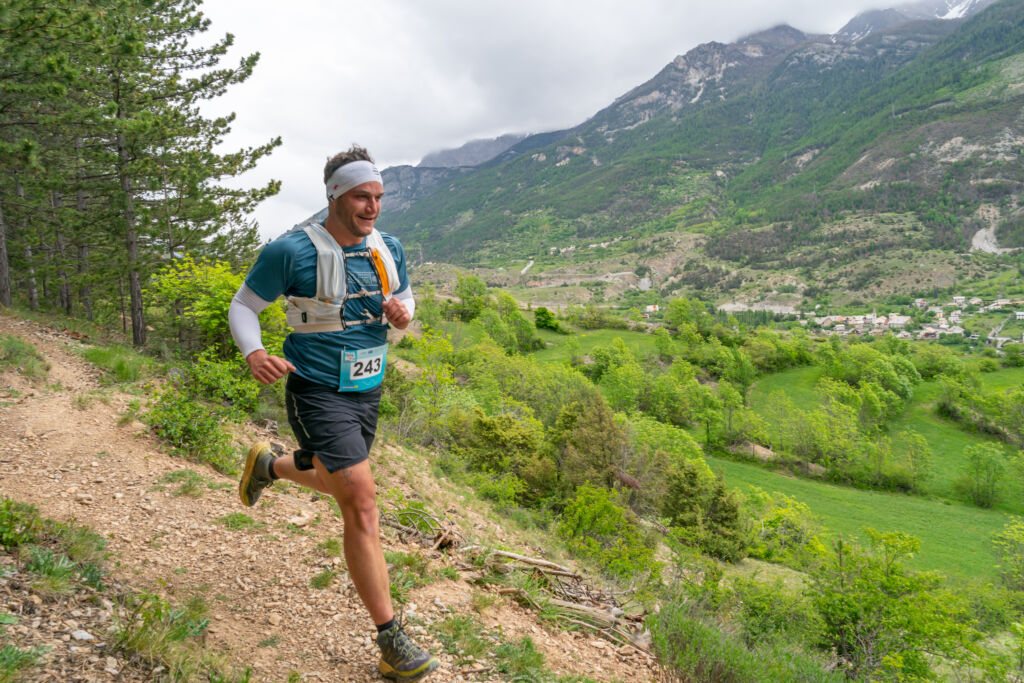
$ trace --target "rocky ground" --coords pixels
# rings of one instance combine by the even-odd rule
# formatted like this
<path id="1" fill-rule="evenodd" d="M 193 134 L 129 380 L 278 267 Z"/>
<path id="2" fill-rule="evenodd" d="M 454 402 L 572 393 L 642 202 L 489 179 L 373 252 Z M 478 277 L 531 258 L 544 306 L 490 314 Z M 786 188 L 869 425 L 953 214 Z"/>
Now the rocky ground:
<path id="1" fill-rule="evenodd" d="M 244 509 L 237 500 L 235 479 L 167 454 L 138 419 L 124 419 L 133 403 L 146 399 L 103 384 L 101 374 L 75 351 L 85 340 L 33 323 L 0 314 L 0 334 L 15 335 L 34 345 L 51 363 L 47 379 L 30 381 L 12 371 L 0 375 L 0 496 L 36 505 L 46 518 L 77 521 L 106 537 L 111 554 L 105 583 L 116 591 L 155 592 L 171 601 L 204 600 L 211 622 L 203 639 L 208 649 L 222 651 L 233 664 L 253 667 L 253 681 L 379 681 L 374 630 L 339 560 L 324 549 L 343 533 L 330 504 L 292 486 L 269 489 L 257 507 Z M 487 589 L 471 583 L 471 570 L 459 556 L 403 543 L 385 527 L 386 549 L 428 553 L 432 568 L 451 567 L 450 576 L 411 590 L 405 610 L 417 639 L 438 654 L 443 666 L 430 681 L 504 680 L 490 667 L 444 654 L 430 626 L 455 614 L 473 614 L 487 628 L 512 641 L 528 634 L 545 654 L 548 668 L 557 675 L 578 675 L 601 681 L 657 680 L 662 676 L 651 657 L 630 647 L 619 648 L 591 634 L 560 631 L 537 621 L 535 613 L 499 596 L 491 607 L 473 612 L 474 594 Z M 28 670 L 25 681 L 159 681 L 162 671 L 142 668 L 108 647 L 114 605 L 106 595 L 90 594 L 91 588 L 56 598 L 38 593 L 10 555 L 0 551 L 0 609 L 18 621 L 1 627 L 8 642 L 23 647 L 48 647 L 41 666 Z M 474 531 L 499 526 L 477 513 L 464 512 L 417 457 L 392 444 L 375 445 L 375 470 L 380 491 L 429 492 L 472 542 Z M 201 497 L 179 495 L 167 476 L 186 468 L 202 477 Z M 340 572 L 328 589 L 312 589 L 309 581 L 328 568 Z M 257 523 L 251 528 L 231 528 L 222 518 L 243 511 Z M 242 439 L 268 438 L 289 445 L 276 435 L 250 427 Z M 515 550 L 512 536 L 503 540 Z"/>

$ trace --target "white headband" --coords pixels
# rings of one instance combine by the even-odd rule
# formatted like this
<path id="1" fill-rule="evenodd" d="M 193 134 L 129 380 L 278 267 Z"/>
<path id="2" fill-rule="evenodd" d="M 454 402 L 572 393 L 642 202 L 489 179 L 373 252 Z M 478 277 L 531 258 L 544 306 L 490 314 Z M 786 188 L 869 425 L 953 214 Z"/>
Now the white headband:
<path id="1" fill-rule="evenodd" d="M 377 182 L 382 184 L 382 176 L 374 164 L 368 161 L 361 160 L 344 164 L 336 169 L 326 183 L 326 193 L 328 201 L 330 201 L 355 187 L 367 182 Z"/>

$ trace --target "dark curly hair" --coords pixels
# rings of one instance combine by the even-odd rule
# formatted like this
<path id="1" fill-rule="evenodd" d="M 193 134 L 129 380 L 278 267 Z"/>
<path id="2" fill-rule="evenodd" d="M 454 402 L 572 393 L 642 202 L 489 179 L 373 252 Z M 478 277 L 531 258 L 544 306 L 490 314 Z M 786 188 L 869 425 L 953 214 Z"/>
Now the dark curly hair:
<path id="1" fill-rule="evenodd" d="M 346 164 L 356 161 L 367 161 L 375 163 L 367 150 L 357 144 L 353 144 L 348 150 L 339 153 L 329 158 L 324 168 L 323 181 L 326 184 L 331 176 L 337 168 Z"/>

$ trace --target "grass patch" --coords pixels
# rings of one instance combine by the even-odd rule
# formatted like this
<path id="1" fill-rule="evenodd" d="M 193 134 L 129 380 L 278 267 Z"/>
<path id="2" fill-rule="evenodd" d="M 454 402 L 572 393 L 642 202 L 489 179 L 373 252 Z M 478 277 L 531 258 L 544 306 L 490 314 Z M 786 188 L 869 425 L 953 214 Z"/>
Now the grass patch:
<path id="1" fill-rule="evenodd" d="M 237 512 L 222 516 L 216 520 L 229 529 L 236 530 L 262 529 L 265 525 L 263 522 L 256 520 L 244 513 Z"/>
<path id="2" fill-rule="evenodd" d="M 170 680 L 179 681 L 206 680 L 224 683 L 249 683 L 250 670 L 237 671 L 221 656 L 205 652 L 202 648 L 200 640 L 209 624 L 206 605 L 202 598 L 193 598 L 183 605 L 176 606 L 155 595 L 143 593 L 126 597 L 122 603 L 111 644 L 114 649 L 124 653 L 132 659 L 144 661 L 148 667 L 162 666 L 170 672 Z"/>
<path id="3" fill-rule="evenodd" d="M 104 380 L 109 383 L 123 384 L 136 382 L 155 373 L 156 365 L 152 359 L 126 347 L 120 346 L 95 346 L 83 349 L 82 354 L 86 360 L 104 371 Z"/>
<path id="4" fill-rule="evenodd" d="M 537 649 L 531 638 L 527 636 L 516 642 L 510 642 L 499 645 L 494 651 L 496 668 L 499 673 L 505 674 L 506 680 L 543 680 L 546 676 L 547 672 L 543 653 Z"/>
<path id="5" fill-rule="evenodd" d="M 957 489 L 956 483 L 962 473 L 965 462 L 965 452 L 969 446 L 985 443 L 993 443 L 1003 448 L 1008 456 L 1014 454 L 1012 448 L 992 438 L 964 430 L 955 422 L 939 416 L 935 409 L 941 390 L 940 384 L 933 381 L 923 383 L 917 386 L 913 397 L 904 412 L 893 421 L 890 432 L 896 434 L 903 430 L 911 430 L 922 435 L 927 441 L 932 453 L 932 464 L 929 478 L 925 483 L 926 492 L 936 496 L 966 503 L 970 502 L 968 497 Z M 1020 483 L 1008 477 L 1003 482 L 1002 495 L 995 504 L 995 508 L 1016 514 L 1024 514 L 1024 505 Z M 1008 371 L 982 374 L 982 381 L 992 378 L 992 383 L 996 384 L 1017 373 Z M 894 442 L 894 448 L 899 448 L 899 444 Z"/>
<path id="6" fill-rule="evenodd" d="M 391 581 L 391 598 L 401 604 L 405 604 L 412 589 L 429 583 L 433 578 L 430 573 L 427 558 L 417 553 L 404 553 L 396 551 L 385 551 L 385 559 L 389 566 L 389 573 Z"/>
<path id="7" fill-rule="evenodd" d="M 339 572 L 336 570 L 330 569 L 326 569 L 313 577 L 310 581 L 310 587 L 319 590 L 323 590 L 329 587 L 333 582 Z"/>
<path id="8" fill-rule="evenodd" d="M 78 565 L 65 555 L 38 546 L 30 545 L 22 547 L 22 555 L 25 569 L 37 575 L 32 584 L 33 589 L 42 594 L 53 597 L 69 593 L 74 585 L 74 581 L 78 574 Z"/>
<path id="9" fill-rule="evenodd" d="M 177 496 L 187 496 L 193 498 L 200 498 L 205 493 L 207 486 L 207 482 L 206 478 L 190 469 L 180 469 L 163 474 L 158 481 L 168 483 L 176 483 L 180 485 L 172 492 Z"/>
<path id="10" fill-rule="evenodd" d="M 318 546 L 328 557 L 343 557 L 343 545 L 340 539 L 332 536 L 321 542 Z"/>
<path id="11" fill-rule="evenodd" d="M 13 335 L 0 335 L 0 370 L 12 370 L 27 377 L 37 379 L 45 377 L 49 371 L 50 365 L 43 357 L 34 346 Z"/>
<path id="12" fill-rule="evenodd" d="M 465 663 L 469 658 L 478 659 L 487 655 L 492 643 L 483 637 L 484 629 L 479 620 L 470 615 L 456 615 L 436 623 L 431 627 L 434 633 L 440 641 L 446 652 L 459 658 L 458 664 Z"/>
<path id="13" fill-rule="evenodd" d="M 26 650 L 10 645 L 0 646 L 0 683 L 13 683 L 21 678 L 21 672 L 35 665 L 41 656 L 47 652 L 47 648 L 36 647 Z"/>

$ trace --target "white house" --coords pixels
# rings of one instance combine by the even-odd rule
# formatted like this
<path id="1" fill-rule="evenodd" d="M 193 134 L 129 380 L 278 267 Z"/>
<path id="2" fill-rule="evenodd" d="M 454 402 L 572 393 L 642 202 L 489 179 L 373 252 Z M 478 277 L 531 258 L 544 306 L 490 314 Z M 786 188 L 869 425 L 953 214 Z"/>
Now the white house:
<path id="1" fill-rule="evenodd" d="M 1015 319 L 1019 321 L 1024 320 L 1024 311 L 1015 311 Z"/>

